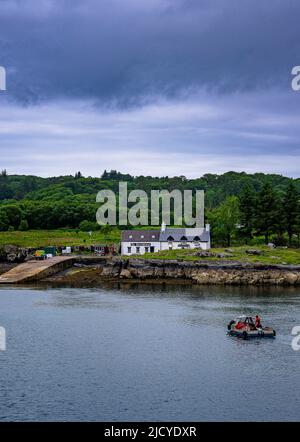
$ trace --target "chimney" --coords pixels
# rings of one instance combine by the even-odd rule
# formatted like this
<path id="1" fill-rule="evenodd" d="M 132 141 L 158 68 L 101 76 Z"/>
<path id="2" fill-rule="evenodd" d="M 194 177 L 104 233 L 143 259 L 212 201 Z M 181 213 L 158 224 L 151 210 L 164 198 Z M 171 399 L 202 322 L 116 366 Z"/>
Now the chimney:
<path id="1" fill-rule="evenodd" d="M 164 222 L 162 222 L 161 228 L 161 232 L 164 233 L 166 229 L 166 223 Z"/>

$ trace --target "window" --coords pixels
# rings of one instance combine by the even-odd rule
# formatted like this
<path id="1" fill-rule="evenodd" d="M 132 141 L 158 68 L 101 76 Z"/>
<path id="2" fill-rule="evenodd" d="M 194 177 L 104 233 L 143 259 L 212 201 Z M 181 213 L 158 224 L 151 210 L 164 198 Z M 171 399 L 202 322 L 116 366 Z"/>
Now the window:
<path id="1" fill-rule="evenodd" d="M 149 247 L 145 247 L 145 253 L 148 253 L 149 251 Z"/>
<path id="2" fill-rule="evenodd" d="M 194 241 L 200 241 L 200 237 L 199 236 L 195 236 L 194 239 Z"/>
<path id="3" fill-rule="evenodd" d="M 167 241 L 174 241 L 174 238 L 171 236 L 170 235 L 167 239 Z"/>
<path id="4" fill-rule="evenodd" d="M 140 253 L 140 247 L 136 247 L 136 253 Z"/>
<path id="5" fill-rule="evenodd" d="M 141 239 L 145 238 L 144 237 L 144 235 L 141 235 Z"/>
<path id="6" fill-rule="evenodd" d="M 132 235 L 129 235 L 129 238 L 132 238 Z"/>
<path id="7" fill-rule="evenodd" d="M 182 241 L 187 241 L 187 237 L 185 236 L 183 236 L 179 239 Z"/>
<path id="8" fill-rule="evenodd" d="M 169 250 L 173 250 L 173 247 L 171 246 L 169 246 Z"/>
<path id="9" fill-rule="evenodd" d="M 152 238 L 155 239 L 155 235 L 152 235 Z"/>
<path id="10" fill-rule="evenodd" d="M 127 247 L 127 252 L 130 253 L 131 253 L 131 247 Z"/>

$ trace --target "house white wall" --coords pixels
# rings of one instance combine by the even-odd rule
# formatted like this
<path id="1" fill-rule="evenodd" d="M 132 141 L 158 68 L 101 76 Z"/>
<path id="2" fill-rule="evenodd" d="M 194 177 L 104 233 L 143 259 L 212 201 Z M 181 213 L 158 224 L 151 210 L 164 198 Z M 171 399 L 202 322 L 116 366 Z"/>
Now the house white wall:
<path id="1" fill-rule="evenodd" d="M 154 247 L 154 249 L 153 253 L 158 252 L 160 249 L 160 242 L 143 243 L 135 242 L 122 242 L 121 245 L 121 254 L 123 255 L 142 254 L 146 253 L 146 249 L 148 246 L 148 252 L 150 252 L 150 247 Z M 130 252 L 129 253 L 128 248 L 132 248 Z M 139 249 L 139 251 L 137 251 L 137 246 Z"/>
<path id="2" fill-rule="evenodd" d="M 157 252 L 161 250 L 170 250 L 170 248 L 174 249 L 181 249 L 182 242 L 172 242 L 160 242 L 142 243 L 134 242 L 136 243 L 126 242 L 121 242 L 121 254 L 124 255 L 142 254 L 146 253 L 146 249 L 148 246 L 148 252 L 150 252 L 150 246 L 155 248 L 154 249 L 153 253 Z M 207 251 L 210 247 L 210 242 L 200 242 L 196 243 L 187 241 L 187 245 L 188 245 L 187 249 L 191 249 L 200 248 Z M 129 253 L 128 248 L 132 248 Z M 139 248 L 139 251 L 136 250 Z"/>

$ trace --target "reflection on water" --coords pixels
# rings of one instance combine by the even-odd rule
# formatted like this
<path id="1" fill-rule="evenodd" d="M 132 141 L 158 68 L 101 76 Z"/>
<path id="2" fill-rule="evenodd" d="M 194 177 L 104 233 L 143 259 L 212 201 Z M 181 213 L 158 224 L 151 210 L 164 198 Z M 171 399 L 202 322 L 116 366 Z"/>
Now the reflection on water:
<path id="1" fill-rule="evenodd" d="M 132 284 L 108 284 L 100 288 L 54 288 L 43 286 L 24 288 L 0 288 L 0 325 L 7 329 L 7 351 L 0 353 L 0 420 L 98 420 L 102 421 L 141 420 L 299 420 L 300 391 L 298 371 L 300 354 L 291 349 L 291 330 L 294 325 L 300 325 L 300 290 L 295 288 L 211 287 Z M 226 335 L 226 325 L 231 318 L 242 313 L 260 314 L 265 324 L 273 326 L 278 332 L 275 340 L 255 340 L 243 341 Z"/>

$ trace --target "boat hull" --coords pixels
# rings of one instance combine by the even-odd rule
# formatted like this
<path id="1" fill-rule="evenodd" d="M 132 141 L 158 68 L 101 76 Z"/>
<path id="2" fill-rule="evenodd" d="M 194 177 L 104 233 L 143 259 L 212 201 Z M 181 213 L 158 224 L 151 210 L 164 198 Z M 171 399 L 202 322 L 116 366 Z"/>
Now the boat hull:
<path id="1" fill-rule="evenodd" d="M 276 334 L 275 330 L 272 329 L 268 330 L 261 329 L 261 330 L 246 331 L 242 330 L 231 329 L 228 332 L 229 335 L 239 337 L 244 339 L 253 338 L 275 338 Z"/>

